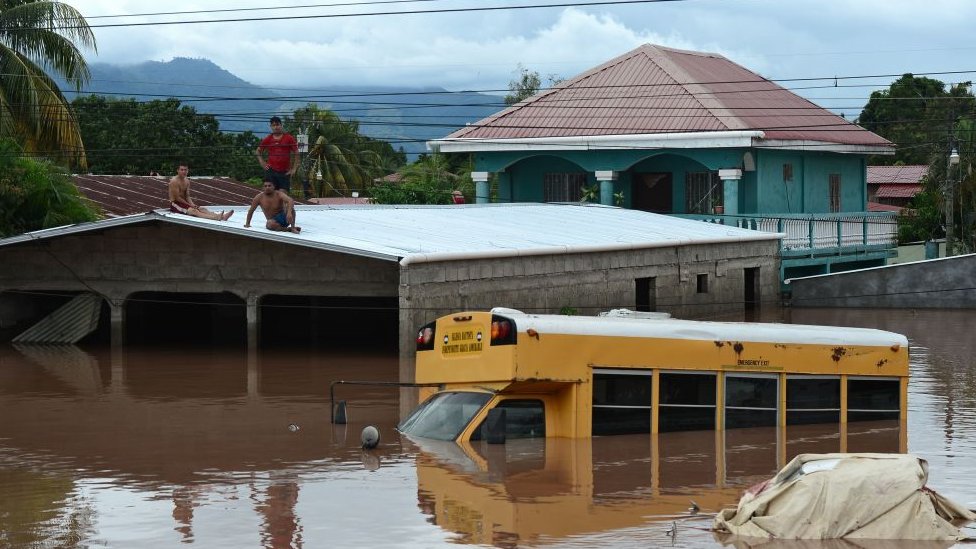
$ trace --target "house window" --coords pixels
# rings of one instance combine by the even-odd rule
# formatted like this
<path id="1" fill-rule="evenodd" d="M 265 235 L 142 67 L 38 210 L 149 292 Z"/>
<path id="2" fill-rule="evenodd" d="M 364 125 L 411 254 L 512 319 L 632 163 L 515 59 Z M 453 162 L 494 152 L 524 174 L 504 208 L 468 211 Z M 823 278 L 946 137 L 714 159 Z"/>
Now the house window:
<path id="1" fill-rule="evenodd" d="M 841 199 L 840 195 L 841 191 L 841 178 L 840 174 L 829 174 L 829 212 L 839 212 L 841 207 Z"/>
<path id="2" fill-rule="evenodd" d="M 784 163 L 783 166 L 783 178 L 784 182 L 793 182 L 793 167 L 792 163 Z"/>
<path id="3" fill-rule="evenodd" d="M 586 173 L 546 173 L 544 177 L 543 202 L 577 202 L 581 200 L 583 187 L 586 183 Z"/>
<path id="4" fill-rule="evenodd" d="M 707 171 L 703 172 L 690 172 L 686 174 L 685 191 L 686 198 L 685 209 L 686 213 L 708 214 L 713 213 L 712 208 L 723 203 L 722 191 L 723 187 L 717 171 Z"/>
<path id="5" fill-rule="evenodd" d="M 708 274 L 697 274 L 697 293 L 708 293 Z"/>

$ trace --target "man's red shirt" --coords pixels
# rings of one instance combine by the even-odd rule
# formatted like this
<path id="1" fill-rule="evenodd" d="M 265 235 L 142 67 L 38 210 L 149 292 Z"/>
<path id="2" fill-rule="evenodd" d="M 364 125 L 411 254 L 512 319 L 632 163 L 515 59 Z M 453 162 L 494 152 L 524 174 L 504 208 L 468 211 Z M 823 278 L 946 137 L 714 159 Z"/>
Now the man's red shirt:
<path id="1" fill-rule="evenodd" d="M 273 134 L 267 135 L 260 143 L 258 149 L 262 151 L 267 150 L 268 154 L 267 162 L 269 167 L 278 172 L 288 172 L 291 168 L 291 160 L 292 154 L 298 150 L 298 145 L 296 140 L 290 133 L 282 133 L 280 139 L 275 139 Z"/>

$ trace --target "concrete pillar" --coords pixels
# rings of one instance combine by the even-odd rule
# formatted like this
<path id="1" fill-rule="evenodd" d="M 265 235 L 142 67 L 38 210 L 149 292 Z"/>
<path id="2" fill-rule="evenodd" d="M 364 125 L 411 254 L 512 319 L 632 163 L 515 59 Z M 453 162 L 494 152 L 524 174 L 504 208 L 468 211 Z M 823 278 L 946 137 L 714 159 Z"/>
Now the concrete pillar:
<path id="1" fill-rule="evenodd" d="M 247 352 L 246 367 L 246 389 L 248 397 L 253 399 L 260 396 L 260 359 L 258 351 L 256 347 L 249 347 Z"/>
<path id="2" fill-rule="evenodd" d="M 111 338 L 110 343 L 112 348 L 124 346 L 125 340 L 125 298 L 108 298 L 107 300 L 110 307 L 110 314 Z"/>
<path id="3" fill-rule="evenodd" d="M 124 393 L 125 385 L 126 359 L 127 360 L 125 347 L 121 345 L 112 345 L 110 354 L 111 366 L 110 393 Z"/>
<path id="4" fill-rule="evenodd" d="M 246 311 L 247 333 L 247 345 L 249 350 L 257 349 L 260 326 L 259 307 L 259 296 L 255 294 L 249 294 L 246 298 Z"/>
<path id="5" fill-rule="evenodd" d="M 742 177 L 742 169 L 719 169 L 719 176 L 723 183 L 724 207 L 724 213 L 730 215 L 738 215 L 738 184 Z"/>
<path id="6" fill-rule="evenodd" d="M 483 204 L 490 203 L 490 188 L 488 180 L 489 178 L 489 172 L 483 171 L 479 171 L 475 172 L 471 172 L 471 176 L 476 185 L 476 204 Z"/>
<path id="7" fill-rule="evenodd" d="M 595 176 L 600 186 L 600 204 L 614 206 L 613 192 L 614 184 L 618 177 L 618 172 L 611 170 L 595 170 Z"/>

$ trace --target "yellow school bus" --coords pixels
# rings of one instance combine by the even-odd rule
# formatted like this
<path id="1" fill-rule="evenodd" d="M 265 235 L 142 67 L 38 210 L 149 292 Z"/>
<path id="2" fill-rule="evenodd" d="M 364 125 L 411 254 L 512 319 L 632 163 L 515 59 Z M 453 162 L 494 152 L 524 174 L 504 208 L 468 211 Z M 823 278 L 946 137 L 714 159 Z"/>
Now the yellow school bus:
<path id="1" fill-rule="evenodd" d="M 905 336 L 875 329 L 777 324 L 691 321 L 670 318 L 665 314 L 615 310 L 598 317 L 528 314 L 513 309 L 497 308 L 490 311 L 470 311 L 447 315 L 421 328 L 417 334 L 416 383 L 429 386 L 421 391 L 422 403 L 397 427 L 407 435 L 441 440 L 502 442 L 507 438 L 554 437 L 576 438 L 605 435 L 833 423 L 845 427 L 848 422 L 895 419 L 906 425 L 909 351 Z"/>

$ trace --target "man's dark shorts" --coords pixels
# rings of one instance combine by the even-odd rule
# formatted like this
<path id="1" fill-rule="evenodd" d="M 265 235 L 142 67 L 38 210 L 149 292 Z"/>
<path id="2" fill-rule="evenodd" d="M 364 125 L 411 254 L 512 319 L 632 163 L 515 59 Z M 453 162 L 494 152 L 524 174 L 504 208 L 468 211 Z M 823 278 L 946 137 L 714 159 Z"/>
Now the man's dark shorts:
<path id="1" fill-rule="evenodd" d="M 267 167 L 265 174 L 265 178 L 273 183 L 276 190 L 281 190 L 287 193 L 290 192 L 290 176 L 285 172 L 279 172 Z"/>
<path id="2" fill-rule="evenodd" d="M 279 224 L 282 227 L 287 228 L 289 225 L 286 214 L 283 210 L 277 214 L 272 220 Z"/>

